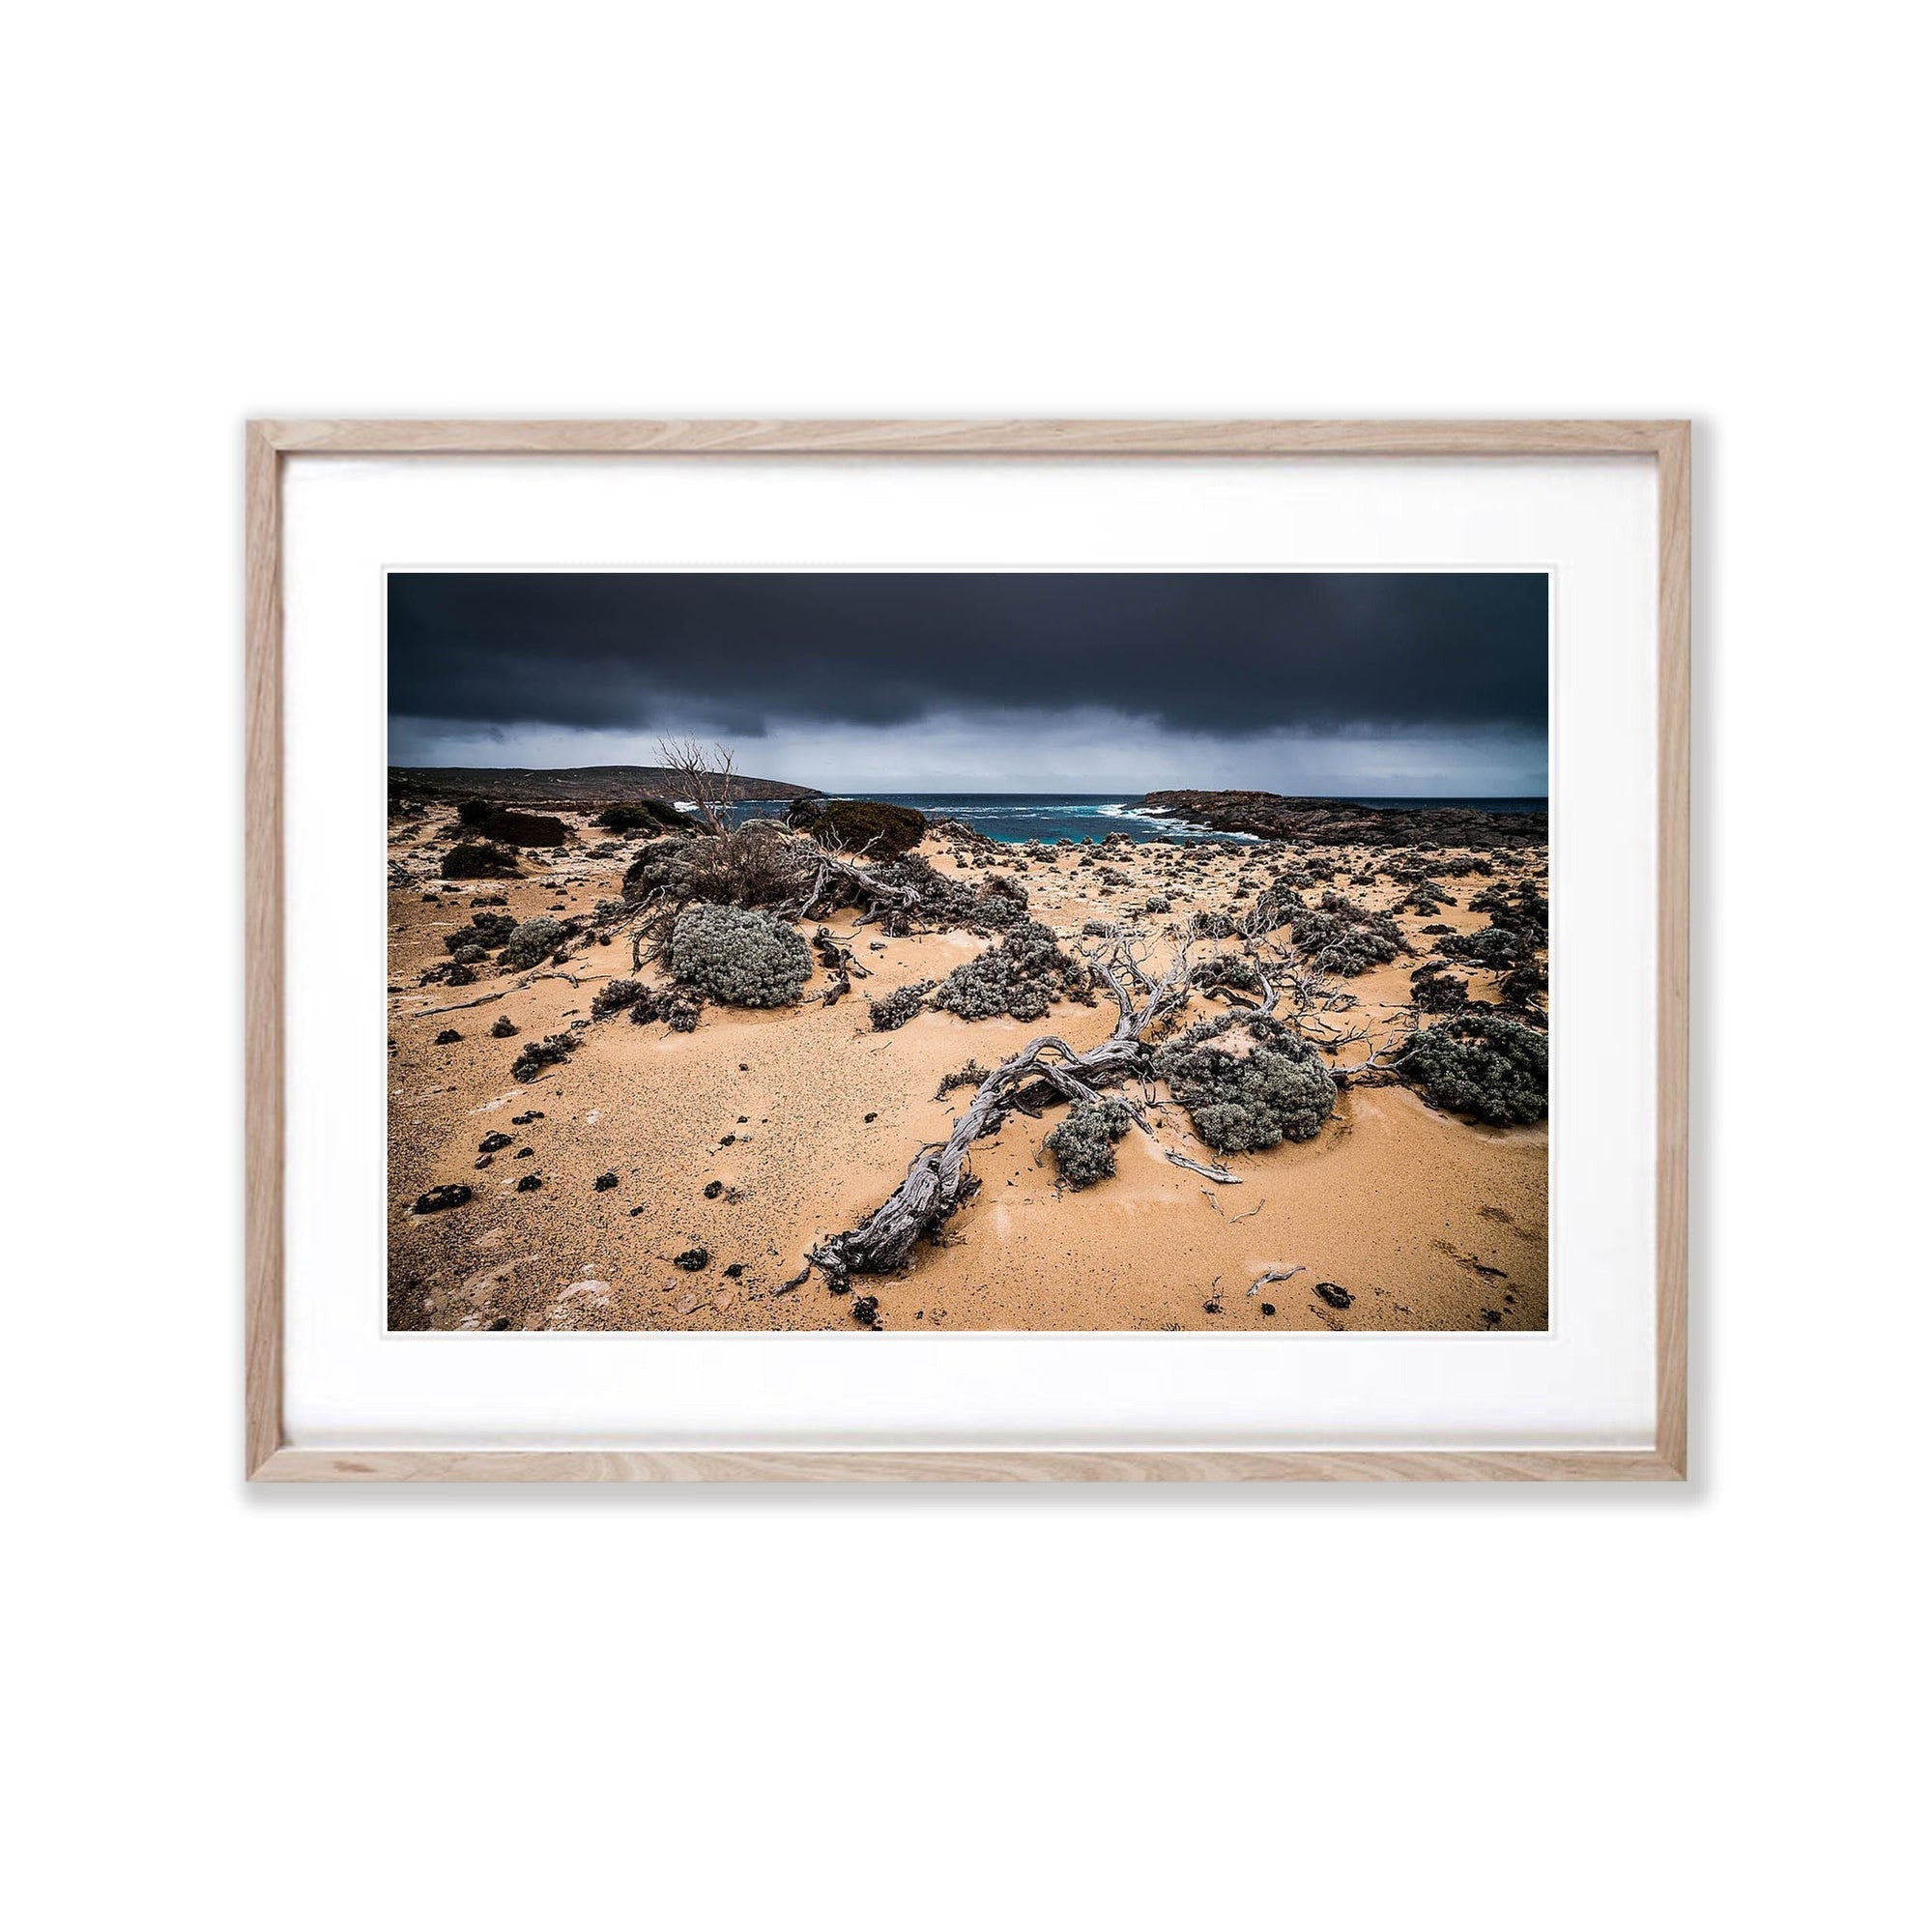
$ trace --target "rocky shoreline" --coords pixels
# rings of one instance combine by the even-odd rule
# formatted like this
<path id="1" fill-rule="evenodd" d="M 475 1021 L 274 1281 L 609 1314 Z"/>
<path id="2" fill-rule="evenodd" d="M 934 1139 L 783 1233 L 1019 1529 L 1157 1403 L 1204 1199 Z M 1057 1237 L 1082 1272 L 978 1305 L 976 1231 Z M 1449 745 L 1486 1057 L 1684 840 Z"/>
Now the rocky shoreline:
<path id="1" fill-rule="evenodd" d="M 1496 813 L 1459 806 L 1372 807 L 1327 799 L 1289 797 L 1258 791 L 1178 791 L 1150 792 L 1139 803 L 1138 810 L 1173 818 L 1213 830 L 1319 846 L 1442 847 L 1481 851 L 1512 851 L 1543 846 L 1547 840 L 1547 813 Z"/>

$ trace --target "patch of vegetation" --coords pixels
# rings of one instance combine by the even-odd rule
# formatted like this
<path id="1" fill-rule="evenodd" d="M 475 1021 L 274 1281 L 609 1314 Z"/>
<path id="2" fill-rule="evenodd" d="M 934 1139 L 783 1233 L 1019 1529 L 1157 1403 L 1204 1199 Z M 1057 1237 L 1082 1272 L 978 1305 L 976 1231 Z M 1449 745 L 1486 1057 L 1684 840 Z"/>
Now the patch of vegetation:
<path id="1" fill-rule="evenodd" d="M 1120 1101 L 1108 1097 L 1098 1104 L 1077 1099 L 1067 1119 L 1047 1136 L 1044 1144 L 1053 1152 L 1060 1181 L 1072 1189 L 1082 1189 L 1113 1175 L 1117 1168 L 1112 1145 L 1128 1132 L 1133 1118 Z"/>
<path id="2" fill-rule="evenodd" d="M 645 995 L 648 990 L 643 983 L 634 979 L 620 978 L 608 982 L 592 996 L 591 1019 L 601 1021 L 636 1005 Z"/>
<path id="3" fill-rule="evenodd" d="M 1499 990 L 1504 1005 L 1516 1010 L 1533 1024 L 1546 1024 L 1546 1017 L 1541 1009 L 1548 992 L 1549 982 L 1547 971 L 1533 960 L 1514 966 L 1499 980 Z"/>
<path id="4" fill-rule="evenodd" d="M 762 910 L 719 904 L 702 904 L 678 915 L 672 933 L 670 958 L 673 977 L 727 1004 L 763 1009 L 795 1003 L 812 968 L 807 943 L 793 929 Z"/>
<path id="5" fill-rule="evenodd" d="M 1341 894 L 1330 890 L 1323 892 L 1318 908 L 1290 909 L 1288 917 L 1295 947 L 1312 963 L 1341 977 L 1354 977 L 1377 965 L 1390 963 L 1407 948 L 1399 929 L 1390 912 L 1373 912 Z"/>
<path id="6" fill-rule="evenodd" d="M 991 1070 L 981 1066 L 976 1059 L 969 1058 L 964 1067 L 952 1071 L 943 1076 L 934 1097 L 936 1101 L 945 1099 L 952 1091 L 965 1086 L 976 1087 L 988 1078 Z"/>
<path id="7" fill-rule="evenodd" d="M 675 1031 L 689 1032 L 696 1029 L 702 1008 L 702 995 L 684 988 L 676 986 L 660 990 L 645 989 L 638 999 L 628 1004 L 629 1020 L 640 1025 L 662 1020 Z"/>
<path id="8" fill-rule="evenodd" d="M 1466 983 L 1447 970 L 1438 963 L 1432 961 L 1411 972 L 1411 1000 L 1418 1011 L 1432 1014 L 1458 1012 L 1467 1002 Z"/>
<path id="9" fill-rule="evenodd" d="M 572 1033 L 559 1033 L 527 1044 L 512 1064 L 510 1078 L 519 1084 L 526 1083 L 548 1067 L 562 1063 L 580 1044 L 578 1036 Z"/>
<path id="10" fill-rule="evenodd" d="M 486 800 L 469 799 L 458 806 L 458 821 L 467 830 L 488 840 L 514 847 L 559 847 L 568 842 L 572 834 L 564 822 L 552 816 L 523 812 Z"/>
<path id="11" fill-rule="evenodd" d="M 454 846 L 443 856 L 440 871 L 445 879 L 513 878 L 521 876 L 516 853 L 491 843 L 467 841 Z"/>
<path id="12" fill-rule="evenodd" d="M 832 851 L 879 858 L 900 857 L 919 844 L 928 829 L 925 815 L 912 808 L 871 800 L 800 800 L 792 806 L 787 822 Z"/>
<path id="13" fill-rule="evenodd" d="M 1257 994 L 1261 991 L 1261 977 L 1254 964 L 1244 955 L 1233 953 L 1219 953 L 1196 963 L 1191 974 L 1194 985 L 1204 991 L 1218 987 Z"/>
<path id="14" fill-rule="evenodd" d="M 450 952 L 455 953 L 464 945 L 473 945 L 487 948 L 499 947 L 507 942 L 517 923 L 509 914 L 494 911 L 473 912 L 471 926 L 447 936 L 444 942 Z"/>
<path id="15" fill-rule="evenodd" d="M 1525 957 L 1533 949 L 1528 936 L 1494 924 L 1472 933 L 1451 933 L 1438 941 L 1436 950 L 1441 957 L 1460 961 L 1491 970 L 1504 971 Z"/>
<path id="16" fill-rule="evenodd" d="M 1333 1077 L 1312 1047 L 1283 1024 L 1248 1015 L 1228 1015 L 1194 1027 L 1155 1056 L 1155 1068 L 1187 1110 L 1197 1135 L 1219 1152 L 1247 1152 L 1313 1138 L 1333 1111 L 1337 1091 Z M 1217 1043 L 1239 1027 L 1251 1045 L 1247 1053 L 1237 1053 Z"/>
<path id="17" fill-rule="evenodd" d="M 1467 1009 L 1417 1034 L 1392 1062 L 1401 1076 L 1438 1107 L 1493 1124 L 1529 1124 L 1547 1114 L 1547 1036 L 1514 1020 L 1479 1009 Z"/>
<path id="18" fill-rule="evenodd" d="M 595 816 L 593 823 L 615 833 L 625 834 L 643 830 L 659 830 L 688 835 L 697 830 L 696 822 L 667 802 L 653 798 L 644 798 L 639 800 L 609 805 Z"/>
<path id="19" fill-rule="evenodd" d="M 1091 1000 L 1085 973 L 1061 950 L 1052 930 L 1029 919 L 1014 926 L 977 958 L 952 970 L 933 995 L 933 1004 L 971 1021 L 1005 1015 L 1024 1022 L 1044 1019 L 1051 1003 L 1067 995 Z"/>
<path id="20" fill-rule="evenodd" d="M 900 988 L 879 999 L 867 999 L 872 1028 L 880 1031 L 898 1030 L 923 1010 L 926 995 L 932 991 L 935 981 L 923 980 Z"/>
<path id="21" fill-rule="evenodd" d="M 547 915 L 536 915 L 516 926 L 499 953 L 498 964 L 504 971 L 523 971 L 535 966 L 551 956 L 568 937 L 568 929 L 561 922 Z"/>
<path id="22" fill-rule="evenodd" d="M 1548 932 L 1548 902 L 1532 880 L 1524 879 L 1513 885 L 1500 883 L 1485 888 L 1470 899 L 1470 908 L 1488 912 L 1492 926 L 1532 936 L 1539 945 L 1546 942 Z"/>

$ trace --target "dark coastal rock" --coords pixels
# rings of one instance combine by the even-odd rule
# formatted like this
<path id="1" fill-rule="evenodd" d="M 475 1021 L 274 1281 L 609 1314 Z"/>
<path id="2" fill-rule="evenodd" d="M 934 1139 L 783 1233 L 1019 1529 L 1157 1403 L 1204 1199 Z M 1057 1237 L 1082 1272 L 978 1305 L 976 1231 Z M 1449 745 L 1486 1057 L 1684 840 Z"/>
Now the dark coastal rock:
<path id="1" fill-rule="evenodd" d="M 459 1043 L 463 1036 L 456 1028 L 445 1028 L 435 1036 L 433 1044 L 441 1046 Z"/>
<path id="2" fill-rule="evenodd" d="M 511 1144 L 511 1137 L 500 1132 L 492 1132 L 479 1142 L 479 1153 L 492 1154 Z"/>
<path id="3" fill-rule="evenodd" d="M 709 1258 L 708 1251 L 702 1247 L 695 1247 L 682 1252 L 674 1258 L 674 1265 L 681 1270 L 694 1273 L 702 1270 L 707 1265 Z"/>
<path id="4" fill-rule="evenodd" d="M 1258 791 L 1176 791 L 1147 793 L 1136 810 L 1168 816 L 1211 830 L 1322 846 L 1415 846 L 1427 844 L 1487 851 L 1541 846 L 1548 841 L 1546 813 L 1494 814 L 1464 807 L 1376 808 L 1329 800 L 1288 797 Z"/>
<path id="5" fill-rule="evenodd" d="M 1349 1290 L 1340 1284 L 1327 1282 L 1314 1283 L 1314 1293 L 1330 1308 L 1339 1311 L 1345 1310 L 1352 1306 L 1354 1298 Z"/>
<path id="6" fill-rule="evenodd" d="M 426 1215 L 461 1206 L 473 1198 L 473 1190 L 467 1184 L 451 1183 L 437 1186 L 420 1195 L 414 1204 L 413 1213 Z"/>
<path id="7" fill-rule="evenodd" d="M 528 1173 L 519 1178 L 516 1184 L 516 1191 L 522 1193 L 539 1191 L 543 1184 L 541 1177 L 533 1173 Z"/>
<path id="8" fill-rule="evenodd" d="M 592 1184 L 594 1191 L 603 1192 L 615 1189 L 619 1184 L 619 1177 L 615 1171 L 607 1171 L 595 1178 Z"/>

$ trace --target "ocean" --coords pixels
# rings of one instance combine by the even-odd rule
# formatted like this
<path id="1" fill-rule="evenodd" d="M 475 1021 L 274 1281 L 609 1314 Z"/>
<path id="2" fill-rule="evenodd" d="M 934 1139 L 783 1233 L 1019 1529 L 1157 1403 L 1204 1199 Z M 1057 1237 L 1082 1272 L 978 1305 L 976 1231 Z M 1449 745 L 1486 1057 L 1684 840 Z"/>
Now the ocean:
<path id="1" fill-rule="evenodd" d="M 918 809 L 930 819 L 956 819 L 1002 844 L 1067 839 L 1103 839 L 1110 833 L 1123 833 L 1135 842 L 1184 841 L 1216 838 L 1254 843 L 1250 834 L 1221 834 L 1172 819 L 1136 812 L 1139 794 L 1006 793 L 879 793 L 863 795 Z M 1375 807 L 1456 806 L 1504 813 L 1546 811 L 1546 797 L 1351 797 L 1335 801 Z M 775 801 L 769 806 L 739 806 L 738 816 L 782 816 L 787 806 Z"/>

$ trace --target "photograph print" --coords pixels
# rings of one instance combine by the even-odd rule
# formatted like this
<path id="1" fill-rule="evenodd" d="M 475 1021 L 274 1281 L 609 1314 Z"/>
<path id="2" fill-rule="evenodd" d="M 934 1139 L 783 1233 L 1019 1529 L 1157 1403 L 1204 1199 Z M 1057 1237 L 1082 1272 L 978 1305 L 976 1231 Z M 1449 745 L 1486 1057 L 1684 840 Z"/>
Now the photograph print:
<path id="1" fill-rule="evenodd" d="M 1215 1332 L 1544 1331 L 1548 1326 L 1548 578 L 1542 572 L 392 571 L 388 578 L 388 1326 L 439 1331 Z"/>

